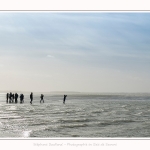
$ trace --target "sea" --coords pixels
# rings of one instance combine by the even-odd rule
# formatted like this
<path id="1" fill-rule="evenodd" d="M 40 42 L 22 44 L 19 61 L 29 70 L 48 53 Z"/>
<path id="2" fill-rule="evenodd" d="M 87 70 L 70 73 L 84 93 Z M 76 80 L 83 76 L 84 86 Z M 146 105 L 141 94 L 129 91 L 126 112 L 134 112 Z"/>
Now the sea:
<path id="1" fill-rule="evenodd" d="M 25 93 L 24 104 L 16 103 L 6 103 L 6 93 L 0 93 L 0 138 L 56 138 L 60 137 L 64 138 L 66 137 L 79 138 L 109 138 L 122 137 L 126 138 L 130 137 L 139 138 L 150 137 L 150 93 L 111 93 L 89 94 L 67 94 L 66 102 L 63 105 L 63 94 L 58 94 L 44 93 L 44 103 L 40 103 L 40 93 L 33 93 L 33 105 L 30 104 L 30 93 Z"/>

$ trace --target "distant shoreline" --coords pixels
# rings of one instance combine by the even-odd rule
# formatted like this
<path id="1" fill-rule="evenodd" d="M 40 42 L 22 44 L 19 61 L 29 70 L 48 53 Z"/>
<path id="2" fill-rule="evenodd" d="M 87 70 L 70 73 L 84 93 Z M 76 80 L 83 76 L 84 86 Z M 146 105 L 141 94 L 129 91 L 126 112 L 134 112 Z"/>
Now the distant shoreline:
<path id="1" fill-rule="evenodd" d="M 141 95 L 145 94 L 143 95 L 147 94 L 150 95 L 150 92 L 78 92 L 64 91 L 53 91 L 51 92 L 34 92 L 32 93 L 39 94 L 46 94 L 55 95 L 53 94 L 58 95 L 62 95 L 66 94 L 71 95 Z M 12 92 L 13 93 L 25 93 L 27 94 L 32 92 L 33 91 L 27 92 L 29 91 L 0 91 L 0 94 L 4 93 L 3 94 Z"/>

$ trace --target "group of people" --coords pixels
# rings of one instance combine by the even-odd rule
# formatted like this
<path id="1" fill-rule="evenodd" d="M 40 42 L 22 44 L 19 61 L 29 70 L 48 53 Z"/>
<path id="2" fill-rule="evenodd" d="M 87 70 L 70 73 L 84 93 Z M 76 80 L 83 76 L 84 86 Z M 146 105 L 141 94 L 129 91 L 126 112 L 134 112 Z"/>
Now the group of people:
<path id="1" fill-rule="evenodd" d="M 18 103 L 18 98 L 19 96 L 16 92 L 15 94 L 10 92 L 11 93 L 7 93 L 6 96 L 6 103 L 15 103 L 13 102 Z M 24 94 L 20 94 L 20 103 L 24 103 Z M 30 102 L 32 105 L 33 98 L 33 94 L 31 91 L 30 98 Z M 44 104 L 44 96 L 42 93 L 40 97 L 41 98 L 40 103 L 43 101 Z"/>
<path id="2" fill-rule="evenodd" d="M 13 102 L 18 103 L 18 98 L 19 96 L 16 92 L 15 94 L 10 92 L 11 93 L 7 93 L 6 96 L 6 103 L 15 103 Z M 22 94 L 20 94 L 20 103 L 24 103 L 24 95 Z M 30 104 L 32 104 L 33 100 L 33 94 L 31 91 L 30 98 Z M 44 104 L 44 96 L 42 93 L 40 97 L 41 98 L 40 103 L 42 103 L 43 102 Z M 63 104 L 65 104 L 65 102 L 67 95 L 64 95 Z"/>
<path id="3" fill-rule="evenodd" d="M 13 94 L 10 92 L 11 93 L 7 93 L 6 96 L 6 102 L 9 103 L 7 102 L 12 103 L 14 103 L 14 99 L 16 104 L 17 102 L 18 104 L 18 97 L 19 95 L 17 93 Z M 24 97 L 25 96 L 20 94 L 20 98 L 21 102 L 23 97 L 24 99 Z"/>

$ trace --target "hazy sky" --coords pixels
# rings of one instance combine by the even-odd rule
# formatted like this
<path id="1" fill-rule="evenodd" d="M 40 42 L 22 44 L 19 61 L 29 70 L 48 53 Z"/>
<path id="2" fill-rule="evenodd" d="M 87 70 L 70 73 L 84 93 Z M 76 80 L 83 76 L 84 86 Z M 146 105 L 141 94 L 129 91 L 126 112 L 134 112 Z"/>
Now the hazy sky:
<path id="1" fill-rule="evenodd" d="M 0 90 L 15 90 L 39 92 L 60 91 L 98 92 L 150 92 L 150 13 L 114 13 L 94 12 L 0 12 Z"/>

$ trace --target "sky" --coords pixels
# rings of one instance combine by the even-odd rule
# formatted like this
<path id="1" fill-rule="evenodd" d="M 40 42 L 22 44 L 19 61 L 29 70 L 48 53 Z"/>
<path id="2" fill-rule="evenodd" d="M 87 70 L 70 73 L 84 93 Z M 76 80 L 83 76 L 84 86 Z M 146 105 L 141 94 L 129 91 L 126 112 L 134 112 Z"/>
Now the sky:
<path id="1" fill-rule="evenodd" d="M 9 12 L 0 12 L 0 91 L 25 91 L 40 92 L 63 91 L 92 92 L 127 92 L 131 93 L 138 92 L 150 92 L 150 13 L 136 12 L 55 12 Z"/>

